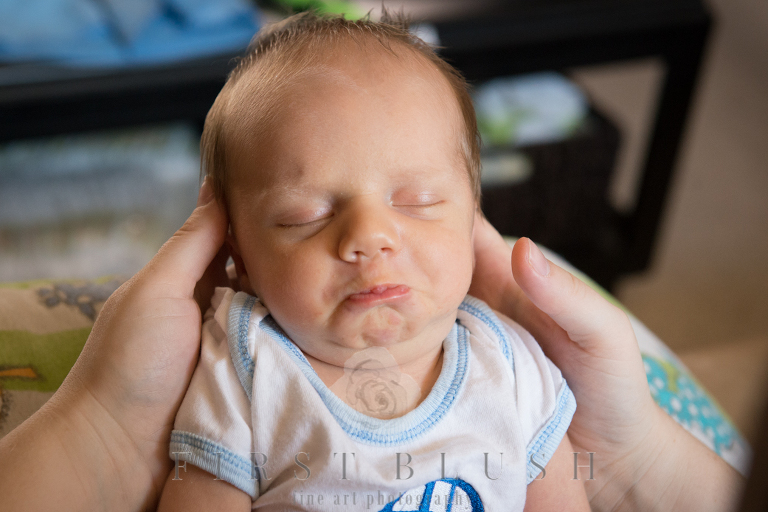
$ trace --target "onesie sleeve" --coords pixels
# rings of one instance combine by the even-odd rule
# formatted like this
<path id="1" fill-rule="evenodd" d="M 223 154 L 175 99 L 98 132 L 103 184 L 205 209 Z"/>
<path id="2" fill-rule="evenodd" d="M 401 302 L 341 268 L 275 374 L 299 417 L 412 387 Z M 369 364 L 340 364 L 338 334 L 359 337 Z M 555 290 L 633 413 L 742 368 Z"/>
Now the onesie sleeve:
<path id="1" fill-rule="evenodd" d="M 253 443 L 250 400 L 242 376 L 242 371 L 238 373 L 228 339 L 229 311 L 236 294 L 230 289 L 218 288 L 212 300 L 212 309 L 207 312 L 203 326 L 200 356 L 188 389 L 175 419 L 169 451 L 171 459 L 190 463 L 235 486 L 255 499 L 258 495 L 258 481 L 252 473 L 251 455 Z M 183 479 L 184 474 L 182 469 L 178 476 Z"/>
<path id="2" fill-rule="evenodd" d="M 517 406 L 523 434 L 528 445 L 526 453 L 528 484 L 535 479 L 550 459 L 565 435 L 576 408 L 575 398 L 558 368 L 545 355 L 533 336 L 518 324 L 505 316 L 497 313 L 508 335 L 510 362 L 513 371 L 517 393 Z"/>

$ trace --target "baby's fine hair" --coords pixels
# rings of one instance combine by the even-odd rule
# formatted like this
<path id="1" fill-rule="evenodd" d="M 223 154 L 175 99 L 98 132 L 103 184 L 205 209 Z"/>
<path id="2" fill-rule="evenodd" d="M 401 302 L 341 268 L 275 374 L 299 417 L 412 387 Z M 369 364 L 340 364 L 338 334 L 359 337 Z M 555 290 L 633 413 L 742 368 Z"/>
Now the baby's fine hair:
<path id="1" fill-rule="evenodd" d="M 384 10 L 380 21 L 373 21 L 368 17 L 358 20 L 348 20 L 341 16 L 319 14 L 311 11 L 294 15 L 264 28 L 254 37 L 246 53 L 229 75 L 225 84 L 207 115 L 200 145 L 201 153 L 201 176 L 210 180 L 217 199 L 224 201 L 227 182 L 226 157 L 227 139 L 234 137 L 237 130 L 227 130 L 227 120 L 236 109 L 242 112 L 242 107 L 229 100 L 247 88 L 252 98 L 271 96 L 272 102 L 259 110 L 260 124 L 267 127 L 277 112 L 282 86 L 304 71 L 314 66 L 339 41 L 350 40 L 361 43 L 369 40 L 380 44 L 391 53 L 395 53 L 393 46 L 421 57 L 434 66 L 447 81 L 456 98 L 463 121 L 463 130 L 460 135 L 461 155 L 465 161 L 476 200 L 480 203 L 480 141 L 475 114 L 467 82 L 459 72 L 445 61 L 427 44 L 408 30 L 409 22 L 403 14 L 393 14 Z M 253 80 L 243 84 L 241 78 L 257 65 L 259 69 Z"/>

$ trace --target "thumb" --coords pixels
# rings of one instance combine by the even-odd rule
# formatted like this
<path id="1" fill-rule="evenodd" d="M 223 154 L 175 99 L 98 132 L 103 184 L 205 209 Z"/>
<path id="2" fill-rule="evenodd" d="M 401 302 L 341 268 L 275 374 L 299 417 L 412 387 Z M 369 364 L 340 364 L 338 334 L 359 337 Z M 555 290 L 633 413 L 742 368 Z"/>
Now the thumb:
<path id="1" fill-rule="evenodd" d="M 143 275 L 141 280 L 147 283 L 155 283 L 163 288 L 163 294 L 169 297 L 192 298 L 196 284 L 202 277 L 210 263 L 216 256 L 224 242 L 228 225 L 228 219 L 224 208 L 216 201 L 209 179 L 206 177 L 200 189 L 197 206 L 185 223 L 160 249 L 157 254 L 141 272 Z"/>
<path id="2" fill-rule="evenodd" d="M 512 270 L 515 280 L 528 298 L 538 309 L 549 317 L 567 334 L 568 342 L 574 342 L 580 348 L 588 352 L 596 351 L 606 357 L 619 356 L 624 348 L 620 340 L 627 340 L 627 331 L 631 332 L 631 326 L 625 312 L 607 301 L 596 291 L 570 273 L 548 260 L 534 243 L 528 238 L 521 238 L 514 246 L 511 258 Z"/>

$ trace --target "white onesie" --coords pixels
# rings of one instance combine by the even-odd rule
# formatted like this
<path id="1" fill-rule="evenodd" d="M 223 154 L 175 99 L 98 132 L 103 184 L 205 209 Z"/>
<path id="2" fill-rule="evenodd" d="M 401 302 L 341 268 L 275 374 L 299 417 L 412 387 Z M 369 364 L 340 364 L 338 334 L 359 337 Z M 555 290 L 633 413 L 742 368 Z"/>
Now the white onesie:
<path id="1" fill-rule="evenodd" d="M 524 509 L 527 485 L 538 475 L 562 440 L 576 407 L 574 397 L 557 368 L 547 359 L 531 335 L 516 323 L 490 310 L 483 302 L 468 295 L 459 308 L 458 319 L 443 345 L 443 366 L 435 385 L 418 407 L 397 419 L 383 420 L 364 415 L 343 402 L 321 381 L 299 349 L 289 340 L 256 297 L 220 287 L 215 294 L 204 323 L 200 359 L 175 421 L 170 447 L 171 459 L 189 462 L 244 491 L 254 499 L 253 506 L 271 510 L 347 510 L 512 511 Z"/>

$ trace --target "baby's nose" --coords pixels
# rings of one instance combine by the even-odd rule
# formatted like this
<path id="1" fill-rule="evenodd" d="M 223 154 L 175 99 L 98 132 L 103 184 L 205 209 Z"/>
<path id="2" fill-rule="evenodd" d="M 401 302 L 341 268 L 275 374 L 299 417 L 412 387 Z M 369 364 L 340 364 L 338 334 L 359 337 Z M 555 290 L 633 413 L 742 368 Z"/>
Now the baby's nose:
<path id="1" fill-rule="evenodd" d="M 384 205 L 360 205 L 347 212 L 348 218 L 343 228 L 339 243 L 339 255 L 342 260 L 349 262 L 360 262 L 366 259 L 371 259 L 377 256 L 396 253 L 400 248 L 400 235 L 395 217 L 396 213 Z"/>

